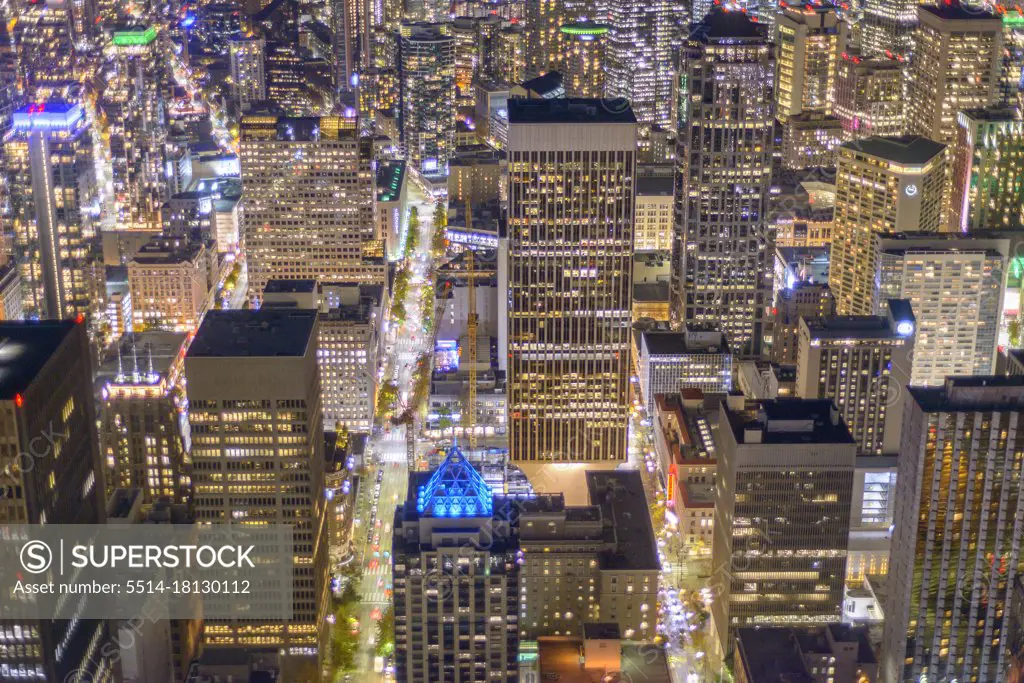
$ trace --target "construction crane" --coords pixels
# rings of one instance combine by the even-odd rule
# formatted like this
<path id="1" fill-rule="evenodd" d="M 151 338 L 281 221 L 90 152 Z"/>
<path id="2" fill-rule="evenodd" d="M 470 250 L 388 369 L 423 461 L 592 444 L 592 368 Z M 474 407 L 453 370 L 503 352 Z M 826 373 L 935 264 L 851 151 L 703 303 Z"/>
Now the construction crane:
<path id="1" fill-rule="evenodd" d="M 477 351 L 478 339 L 477 335 L 478 325 L 475 285 L 476 280 L 474 251 L 470 248 L 466 251 L 468 308 L 467 323 L 467 344 L 469 372 L 469 381 L 467 402 L 463 409 L 463 417 L 469 441 L 471 451 L 476 450 L 477 440 L 475 428 L 476 424 L 477 376 Z M 467 200 L 467 227 L 471 228 L 470 204 Z"/>

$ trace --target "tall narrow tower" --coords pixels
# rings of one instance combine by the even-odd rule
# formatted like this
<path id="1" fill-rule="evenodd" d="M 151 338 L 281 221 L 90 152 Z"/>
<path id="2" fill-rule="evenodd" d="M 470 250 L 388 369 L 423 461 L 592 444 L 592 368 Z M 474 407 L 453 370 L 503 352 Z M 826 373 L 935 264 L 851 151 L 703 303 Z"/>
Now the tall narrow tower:
<path id="1" fill-rule="evenodd" d="M 522 461 L 604 461 L 626 459 L 634 200 L 634 177 L 637 122 L 625 100 L 579 99 L 513 100 L 509 104 L 509 361 L 508 365 L 510 457 Z"/>

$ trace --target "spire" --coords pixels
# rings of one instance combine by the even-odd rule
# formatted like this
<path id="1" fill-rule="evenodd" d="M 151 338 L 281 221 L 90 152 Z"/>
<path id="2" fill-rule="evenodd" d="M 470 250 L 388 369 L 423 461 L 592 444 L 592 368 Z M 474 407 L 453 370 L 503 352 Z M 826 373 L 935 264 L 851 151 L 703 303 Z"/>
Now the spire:
<path id="1" fill-rule="evenodd" d="M 493 513 L 493 492 L 476 469 L 467 461 L 458 447 L 453 445 L 448 451 L 445 459 L 424 486 L 419 487 L 416 504 L 418 513 L 423 516 L 444 517 L 490 517 Z"/>

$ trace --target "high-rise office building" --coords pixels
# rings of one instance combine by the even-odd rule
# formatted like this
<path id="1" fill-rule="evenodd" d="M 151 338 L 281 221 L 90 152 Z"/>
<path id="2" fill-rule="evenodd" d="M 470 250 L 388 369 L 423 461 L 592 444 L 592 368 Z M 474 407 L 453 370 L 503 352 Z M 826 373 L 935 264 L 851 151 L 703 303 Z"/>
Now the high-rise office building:
<path id="1" fill-rule="evenodd" d="M 801 320 L 796 383 L 798 396 L 809 399 L 831 399 L 835 403 L 858 445 L 858 455 L 878 455 L 898 452 L 903 410 L 902 392 L 910 381 L 913 357 L 915 321 L 909 302 L 902 300 L 888 300 L 885 316 L 835 316 Z"/>
<path id="2" fill-rule="evenodd" d="M 659 176 L 651 175 L 643 175 L 639 173 L 636 182 L 634 251 L 657 251 L 670 252 L 672 247 L 674 200 L 674 178 L 670 175 Z"/>
<path id="3" fill-rule="evenodd" d="M 302 670 L 315 665 L 319 676 L 319 658 L 326 641 L 325 617 L 328 597 L 326 511 L 324 493 L 324 441 L 317 360 L 317 312 L 313 310 L 221 310 L 208 313 L 187 352 L 185 364 L 192 446 L 193 507 L 197 524 L 288 524 L 294 526 L 294 562 L 292 616 L 291 620 L 205 620 L 204 642 L 208 646 L 281 649 Z"/>
<path id="4" fill-rule="evenodd" d="M 450 24 L 418 24 L 402 24 L 400 42 L 400 136 L 408 165 L 427 175 L 446 175 L 449 160 L 455 150 L 455 42 Z"/>
<path id="5" fill-rule="evenodd" d="M 132 25 L 115 28 L 107 53 L 110 59 L 106 66 L 108 79 L 97 104 L 104 114 L 105 133 L 108 140 L 113 188 L 111 203 L 107 208 L 115 213 L 114 221 L 118 229 L 159 229 L 161 204 L 165 196 L 164 143 L 166 137 L 163 93 L 169 88 L 164 57 L 158 46 L 156 26 L 138 26 Z"/>
<path id="6" fill-rule="evenodd" d="M 842 53 L 837 63 L 836 82 L 833 113 L 841 122 L 844 140 L 849 141 L 872 136 L 893 136 L 902 134 L 904 127 L 904 58 L 895 56 L 865 56 L 860 52 L 851 48 Z"/>
<path id="7" fill-rule="evenodd" d="M 371 58 L 370 31 L 372 4 L 369 0 L 332 0 L 330 2 L 333 70 L 334 83 L 336 91 L 346 91 L 354 88 L 359 84 L 358 75 L 361 68 L 369 67 Z"/>
<path id="8" fill-rule="evenodd" d="M 105 516 L 102 467 L 97 447 L 89 345 L 84 325 L 73 321 L 1 324 L 0 332 L 5 352 L 0 358 L 0 432 L 6 443 L 0 458 L 0 476 L 8 482 L 0 499 L 0 521 L 5 524 L 103 524 Z M 100 683 L 121 681 L 109 650 L 96 647 L 110 638 L 108 622 L 92 620 L 0 620 L 0 678 L 7 680 L 61 681 L 86 679 Z M 27 463 L 23 459 L 40 452 Z"/>
<path id="9" fill-rule="evenodd" d="M 521 559 L 509 513 L 516 506 L 501 498 L 495 498 L 490 488 L 457 447 L 451 448 L 437 471 L 410 475 L 407 501 L 395 511 L 392 556 L 394 591 L 396 682 L 438 681 L 515 683 L 518 679 L 519 607 L 519 578 Z"/>
<path id="10" fill-rule="evenodd" d="M 1003 23 L 1003 50 L 999 102 L 1004 106 L 1015 106 L 1024 91 L 1024 9 L 1020 6 L 1008 6 L 996 3 L 994 8 Z"/>
<path id="11" fill-rule="evenodd" d="M 513 25 L 501 29 L 496 35 L 494 39 L 495 60 L 494 73 L 490 74 L 491 80 L 508 85 L 521 83 L 525 79 L 526 71 L 526 34 L 521 26 Z"/>
<path id="12" fill-rule="evenodd" d="M 857 445 L 832 400 L 786 399 L 760 402 L 751 410 L 731 399 L 721 406 L 719 424 L 720 445 L 718 453 L 712 565 L 715 569 L 712 582 L 720 591 L 710 606 L 719 655 L 731 652 L 737 628 L 776 625 L 816 625 L 841 622 L 845 583 L 853 482 Z"/>
<path id="13" fill-rule="evenodd" d="M 531 78 L 539 76 L 559 68 L 560 30 L 562 26 L 589 18 L 594 19 L 596 13 L 587 11 L 587 6 L 578 0 L 529 0 L 526 4 L 526 64 L 525 75 Z M 519 83 L 512 80 L 511 84 Z"/>
<path id="14" fill-rule="evenodd" d="M 1013 577 L 1020 562 L 1021 487 L 1020 472 L 1024 459 L 1024 431 L 1016 428 L 1024 408 L 1024 377 L 951 377 L 938 387 L 911 387 L 898 467 L 895 523 L 889 569 L 880 680 L 897 682 L 940 681 L 1000 682 L 1005 674 Z"/>
<path id="15" fill-rule="evenodd" d="M 793 285 L 780 289 L 775 304 L 771 358 L 773 362 L 784 365 L 795 365 L 797 361 L 800 324 L 802 318 L 810 320 L 835 315 L 835 300 L 828 284 L 797 281 Z"/>
<path id="16" fill-rule="evenodd" d="M 846 42 L 845 28 L 838 18 L 835 7 L 825 1 L 815 4 L 808 3 L 783 6 L 776 22 L 777 36 L 776 49 L 776 117 L 785 124 L 791 117 L 804 112 L 831 114 L 837 64 Z"/>
<path id="17" fill-rule="evenodd" d="M 145 503 L 152 503 L 161 498 L 168 498 L 175 503 L 186 503 L 191 493 L 188 451 L 189 437 L 183 370 L 186 334 L 171 332 L 145 332 L 126 336 L 116 342 L 116 353 L 106 359 L 98 371 L 101 403 L 98 421 L 101 453 L 107 472 L 106 480 L 108 489 L 122 488 L 139 490 Z"/>
<path id="18" fill-rule="evenodd" d="M 1024 227 L 1024 124 L 1014 108 L 993 107 L 959 112 L 957 137 L 953 151 L 953 174 L 950 207 L 950 230 L 966 232 L 979 230 Z"/>
<path id="19" fill-rule="evenodd" d="M 911 378 L 912 385 L 940 386 L 949 375 L 986 375 L 994 373 L 1005 291 L 1006 272 L 1010 243 L 1004 239 L 977 239 L 947 235 L 931 237 L 919 234 L 877 238 L 876 250 L 877 268 L 873 277 L 879 288 L 878 299 L 897 298 L 910 300 L 916 320 L 915 353 Z"/>
<path id="20" fill-rule="evenodd" d="M 860 25 L 862 43 L 866 53 L 872 55 L 882 55 L 887 53 L 907 57 L 913 48 L 913 31 L 918 22 L 918 0 L 864 0 L 862 5 Z"/>
<path id="21" fill-rule="evenodd" d="M 726 394 L 732 389 L 733 361 L 723 334 L 716 330 L 702 330 L 685 328 L 680 332 L 659 331 L 655 332 L 639 331 L 638 381 L 649 416 L 654 414 L 656 396 L 660 394 L 678 394 L 680 390 L 691 388 L 710 394 Z"/>
<path id="22" fill-rule="evenodd" d="M 95 229 L 89 209 L 96 195 L 95 169 L 91 129 L 82 105 L 56 101 L 25 106 L 14 113 L 12 133 L 4 141 L 14 238 L 14 252 L 23 284 L 25 315 L 37 318 L 60 318 L 88 313 L 99 301 L 96 289 Z"/>
<path id="23" fill-rule="evenodd" d="M 877 262 L 873 239 L 877 233 L 916 230 L 935 232 L 941 228 L 946 176 L 945 145 L 914 135 L 894 138 L 874 137 L 844 144 L 839 149 L 836 185 L 836 196 L 830 270 L 830 286 L 836 299 L 838 313 L 842 315 L 873 315 L 878 301 L 875 286 Z"/>
<path id="24" fill-rule="evenodd" d="M 773 142 L 773 51 L 764 28 L 741 12 L 726 12 L 717 7 L 697 25 L 686 42 L 682 77 L 688 89 L 679 96 L 684 109 L 680 113 L 676 229 L 672 270 L 675 319 L 719 326 L 734 353 L 742 357 L 759 355 L 769 333 L 772 284 L 773 235 L 767 228 Z"/>
<path id="25" fill-rule="evenodd" d="M 256 115 L 242 118 L 240 160 L 244 199 L 244 229 L 248 266 L 249 298 L 257 303 L 269 279 L 304 279 L 343 281 L 384 282 L 384 260 L 374 255 L 380 245 L 373 213 L 373 176 L 369 149 L 359 139 L 355 118 L 332 116 L 299 118 Z"/>
<path id="26" fill-rule="evenodd" d="M 317 355 L 321 378 L 322 403 L 325 431 L 341 431 L 342 426 L 349 431 L 367 433 L 371 430 L 376 396 L 378 358 L 381 345 L 384 284 L 318 282 L 311 280 L 270 280 L 263 293 L 263 307 L 288 306 L 319 309 L 319 318 Z"/>
<path id="27" fill-rule="evenodd" d="M 303 59 L 296 44 L 292 42 L 267 41 L 264 63 L 264 71 L 266 83 L 266 97 L 289 116 L 302 116 L 308 114 L 311 108 L 303 70 Z"/>
<path id="28" fill-rule="evenodd" d="M 610 26 L 606 56 L 606 96 L 628 99 L 639 123 L 648 126 L 675 127 L 672 118 L 673 74 L 672 61 L 673 43 L 676 33 L 676 19 L 682 5 L 672 0 L 651 0 L 647 2 L 635 2 L 631 0 L 607 0 L 607 22 Z"/>
<path id="29" fill-rule="evenodd" d="M 563 76 L 563 83 L 568 97 L 577 97 L 598 98 L 604 95 L 606 83 L 606 63 L 609 26 L 592 22 L 578 22 L 560 27 L 561 72 Z"/>
<path id="30" fill-rule="evenodd" d="M 621 460 L 626 457 L 635 166 L 637 124 L 627 102 L 620 100 L 568 99 L 547 100 L 512 99 L 509 104 L 508 373 L 511 459 L 569 461 Z"/>
<path id="31" fill-rule="evenodd" d="M 229 40 L 230 73 L 233 82 L 232 89 L 241 112 L 246 113 L 251 109 L 253 104 L 266 99 L 266 79 L 264 67 L 265 41 L 262 37 L 255 35 L 247 35 Z"/>
<path id="32" fill-rule="evenodd" d="M 76 35 L 72 13 L 72 3 L 68 0 L 46 0 L 45 2 L 27 3 L 18 8 L 17 15 L 8 19 L 18 19 L 14 24 L 14 41 L 18 48 L 20 78 L 29 99 L 35 101 L 37 95 L 45 95 L 51 87 L 58 89 L 76 80 L 76 69 L 79 65 L 80 56 L 75 47 Z"/>
<path id="33" fill-rule="evenodd" d="M 914 32 L 914 54 L 907 71 L 907 106 L 906 111 L 907 131 L 951 146 L 956 140 L 958 112 L 990 106 L 997 102 L 1002 61 L 1002 23 L 998 17 L 979 8 L 961 6 L 959 0 L 952 0 L 936 5 L 918 6 L 919 23 Z"/>

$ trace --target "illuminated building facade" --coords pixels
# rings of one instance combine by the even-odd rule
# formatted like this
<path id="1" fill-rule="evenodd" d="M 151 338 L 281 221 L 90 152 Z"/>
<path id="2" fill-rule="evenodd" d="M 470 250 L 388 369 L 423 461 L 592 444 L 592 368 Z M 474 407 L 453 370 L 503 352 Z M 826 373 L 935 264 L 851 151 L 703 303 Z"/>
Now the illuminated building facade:
<path id="1" fill-rule="evenodd" d="M 915 354 L 910 383 L 916 386 L 941 386 L 947 376 L 988 375 L 995 371 L 998 336 L 1003 307 L 1009 240 L 979 239 L 949 235 L 930 237 L 919 234 L 878 238 L 877 250 L 878 267 L 875 277 L 879 287 L 879 299 L 900 298 L 910 301 L 916 320 Z"/>
<path id="2" fill-rule="evenodd" d="M 832 116 L 806 111 L 789 118 L 783 126 L 783 131 L 781 155 L 783 168 L 797 170 L 824 167 L 834 167 L 836 163 L 837 148 L 843 141 L 843 130 L 840 120 Z"/>
<path id="3" fill-rule="evenodd" d="M 1000 85 L 1000 104 L 1007 106 L 1014 106 L 1018 103 L 1024 88 L 1024 10 L 1021 6 L 1009 7 L 999 4 L 995 8 L 1003 23 L 1003 52 Z"/>
<path id="4" fill-rule="evenodd" d="M 448 161 L 455 150 L 455 43 L 450 24 L 419 24 L 402 24 L 400 44 L 401 61 L 400 78 L 400 129 L 403 149 L 408 165 L 426 175 L 447 175 Z"/>
<path id="5" fill-rule="evenodd" d="M 800 5 L 787 5 L 782 8 L 777 21 L 776 64 L 776 93 L 777 103 L 776 116 L 784 124 L 792 117 L 803 112 L 831 113 L 837 62 L 845 48 L 846 36 L 834 6 L 828 3 L 808 3 Z"/>
<path id="6" fill-rule="evenodd" d="M 370 38 L 371 8 L 375 3 L 370 0 L 331 0 L 330 5 L 332 45 L 333 69 L 336 91 L 346 91 L 354 88 L 359 84 L 358 75 L 361 70 L 369 66 L 371 54 Z"/>
<path id="7" fill-rule="evenodd" d="M 367 433 L 371 430 L 376 396 L 378 356 L 381 350 L 381 327 L 383 316 L 384 285 L 327 282 L 319 283 L 312 280 L 270 280 L 263 293 L 263 307 L 294 306 L 320 309 L 317 355 L 320 370 L 323 414 L 326 431 L 341 432 L 343 427 L 350 432 Z"/>
<path id="8" fill-rule="evenodd" d="M 919 6 L 919 23 L 914 33 L 914 57 L 909 64 L 907 78 L 907 131 L 951 146 L 956 140 L 957 116 L 960 111 L 991 106 L 997 102 L 1002 64 L 1002 23 L 998 17 L 979 8 L 962 7 L 956 0 L 936 6 Z"/>
<path id="9" fill-rule="evenodd" d="M 508 332 L 509 346 L 508 376 L 511 459 L 533 461 L 604 461 L 626 459 L 635 165 L 637 125 L 628 103 L 621 100 L 567 99 L 512 99 L 509 104 Z"/>
<path id="10" fill-rule="evenodd" d="M 265 40 L 260 36 L 248 35 L 229 40 L 229 55 L 232 86 L 240 111 L 244 113 L 249 111 L 254 103 L 265 100 L 267 96 L 265 72 L 264 68 Z"/>
<path id="11" fill-rule="evenodd" d="M 807 626 L 841 622 L 857 445 L 832 400 L 804 399 L 781 399 L 756 403 L 751 409 L 737 404 L 743 399 L 722 404 L 719 421 L 720 446 L 718 455 L 712 565 L 715 569 L 712 584 L 720 589 L 711 606 L 711 619 L 719 657 L 732 650 L 736 629 L 757 626 Z"/>
<path id="12" fill-rule="evenodd" d="M 383 282 L 384 261 L 368 255 L 379 241 L 373 213 L 373 176 L 369 151 L 359 139 L 355 118 L 333 116 L 297 118 L 255 115 L 242 118 L 240 155 L 244 208 L 243 219 L 247 258 L 250 301 L 258 302 L 269 279 L 309 279 L 327 281 Z"/>
<path id="13" fill-rule="evenodd" d="M 992 108 L 962 111 L 958 115 L 957 139 L 953 151 L 953 172 L 951 196 L 950 230 L 967 232 L 976 230 L 1024 227 L 1024 123 L 1013 108 L 992 107 Z"/>
<path id="14" fill-rule="evenodd" d="M 605 95 L 612 98 L 624 98 L 628 100 L 639 123 L 645 126 L 655 125 L 674 128 L 675 123 L 672 119 L 673 75 L 672 58 L 677 16 L 681 11 L 681 4 L 668 0 L 651 0 L 647 2 L 636 2 L 632 0 L 608 0 L 607 5 L 607 22 L 610 27 L 606 49 L 607 71 Z"/>
<path id="15" fill-rule="evenodd" d="M 75 47 L 76 36 L 72 14 L 72 4 L 67 0 L 47 0 L 42 2 L 26 3 L 17 10 L 17 21 L 14 25 L 14 42 L 18 47 L 20 74 L 27 96 L 33 100 L 52 89 L 59 89 L 76 80 L 76 69 L 79 65 L 79 55 Z"/>
<path id="16" fill-rule="evenodd" d="M 456 17 L 451 24 L 451 32 L 455 46 L 454 79 L 456 90 L 456 107 L 473 107 L 475 103 L 475 79 L 480 72 L 483 47 L 479 28 L 481 24 L 481 20 L 469 17 Z"/>
<path id="17" fill-rule="evenodd" d="M 317 312 L 313 310 L 221 310 L 208 312 L 186 354 L 185 367 L 192 446 L 193 507 L 197 524 L 288 524 L 294 527 L 294 572 L 292 618 L 288 620 L 205 620 L 205 647 L 269 648 L 279 650 L 299 667 L 314 664 L 317 676 L 327 634 L 328 569 L 327 516 L 324 492 L 324 440 L 317 361 Z"/>
<path id="18" fill-rule="evenodd" d="M 15 255 L 23 285 L 25 315 L 34 318 L 61 318 L 89 312 L 100 303 L 96 291 L 96 265 L 98 258 L 94 251 L 95 228 L 89 209 L 96 197 L 92 134 L 82 105 L 51 101 L 21 108 L 13 114 L 13 128 L 4 141 L 4 152 L 11 205 Z"/>
<path id="19" fill-rule="evenodd" d="M 595 98 L 602 97 L 605 91 L 605 79 L 608 26 L 591 22 L 578 22 L 560 27 L 560 32 L 563 84 L 567 97 L 580 97 Z"/>
<path id="20" fill-rule="evenodd" d="M 797 281 L 779 290 L 776 298 L 771 355 L 772 362 L 784 365 L 796 365 L 798 357 L 799 334 L 802 317 L 811 320 L 835 315 L 835 301 L 828 284 Z"/>
<path id="21" fill-rule="evenodd" d="M 521 556 L 518 550 L 511 516 L 516 501 L 495 497 L 483 478 L 454 446 L 434 473 L 411 473 L 407 501 L 395 511 L 392 555 L 395 650 L 395 677 L 397 682 L 442 681 L 515 683 L 518 679 L 519 616 L 518 611 Z"/>
<path id="22" fill-rule="evenodd" d="M 303 71 L 303 60 L 296 45 L 291 42 L 267 42 L 264 64 L 267 99 L 278 105 L 287 114 L 293 116 L 302 116 L 308 114 L 310 109 L 310 100 Z"/>
<path id="23" fill-rule="evenodd" d="M 491 80 L 508 85 L 521 83 L 525 79 L 526 73 L 526 45 L 527 35 L 521 27 L 514 25 L 501 29 L 494 37 L 495 63 L 495 72 L 490 74 Z"/>
<path id="24" fill-rule="evenodd" d="M 641 175 L 638 168 L 638 176 L 636 181 L 634 245 L 634 251 L 659 251 L 670 252 L 672 248 L 674 202 L 674 179 L 670 176 Z"/>
<path id="25" fill-rule="evenodd" d="M 1014 576 L 1021 561 L 1019 544 L 1021 499 L 1020 472 L 1024 458 L 1024 431 L 1016 428 L 1024 406 L 1024 377 L 951 377 L 938 387 L 911 387 L 898 466 L 895 518 L 880 662 L 880 681 L 958 681 L 992 682 L 1004 680 L 1010 639 L 1010 604 Z"/>
<path id="26" fill-rule="evenodd" d="M 18 485 L 8 486 L 0 502 L 0 519 L 5 524 L 104 524 L 103 472 L 97 445 L 89 345 L 84 325 L 71 320 L 0 324 L 5 352 L 0 362 L 0 432 L 7 442 L 0 458 L 0 476 Z M 115 683 L 122 678 L 109 649 L 101 648 L 112 637 L 106 620 L 0 620 L 0 676 L 6 680 L 61 681 L 85 677 L 97 683 Z M 32 468 L 25 467 L 19 455 L 41 451 L 46 456 L 33 458 Z"/>
<path id="27" fill-rule="evenodd" d="M 165 497 L 176 503 L 187 503 L 191 493 L 188 451 L 189 435 L 183 373 L 185 334 L 164 332 L 146 332 L 126 336 L 117 342 L 117 356 L 108 358 L 99 369 L 98 376 L 102 382 L 99 428 L 101 456 L 105 462 L 107 489 L 139 489 L 147 505 Z"/>
<path id="28" fill-rule="evenodd" d="M 117 28 L 106 50 L 109 59 L 107 66 L 108 80 L 97 105 L 103 113 L 102 125 L 109 140 L 113 193 L 111 210 L 116 214 L 115 223 L 119 229 L 160 229 L 160 207 L 165 194 L 163 153 L 166 125 L 163 95 L 168 86 L 163 55 L 158 52 L 156 26 Z"/>
<path id="29" fill-rule="evenodd" d="M 830 284 L 840 315 L 873 315 L 877 304 L 875 280 L 878 263 L 873 240 L 877 233 L 916 230 L 935 233 L 943 226 L 942 215 L 946 178 L 945 146 L 922 137 L 906 136 L 893 138 L 874 137 L 843 144 L 839 149 L 836 188 L 835 218 L 830 259 Z"/>
<path id="30" fill-rule="evenodd" d="M 682 76 L 689 89 L 680 95 L 681 102 L 676 199 L 676 233 L 673 254 L 673 319 L 717 326 L 725 334 L 734 353 L 740 357 L 759 356 L 769 332 L 772 285 L 773 234 L 767 229 L 773 143 L 773 50 L 763 28 L 742 13 L 714 10 L 695 28 L 686 43 Z"/>
<path id="31" fill-rule="evenodd" d="M 797 395 L 809 399 L 830 399 L 835 403 L 858 445 L 858 455 L 877 455 L 898 453 L 903 411 L 902 391 L 910 381 L 914 344 L 915 321 L 909 302 L 904 300 L 888 300 L 885 316 L 833 316 L 800 320 L 797 370 Z"/>
<path id="32" fill-rule="evenodd" d="M 181 238 L 156 237 L 141 248 L 129 262 L 127 268 L 133 311 L 133 326 L 135 331 L 142 332 L 151 329 L 160 329 L 178 332 L 191 332 L 197 328 L 202 314 L 207 306 L 216 263 L 203 243 Z"/>
<path id="33" fill-rule="evenodd" d="M 686 388 L 698 389 L 706 393 L 727 394 L 732 388 L 732 357 L 723 335 L 716 330 L 686 329 L 681 332 L 640 332 L 640 339 L 638 364 L 640 389 L 650 415 L 654 414 L 655 396 L 659 394 L 674 394 Z"/>
<path id="34" fill-rule="evenodd" d="M 884 56 L 868 57 L 857 51 L 851 49 L 840 54 L 837 64 L 835 98 L 833 113 L 840 120 L 845 142 L 872 136 L 893 136 L 902 134 L 904 127 L 903 113 L 904 109 L 904 63 L 901 58 Z"/>
<path id="35" fill-rule="evenodd" d="M 913 31 L 918 22 L 918 0 L 865 0 L 862 4 L 862 16 L 860 21 L 861 39 L 865 53 L 873 56 L 890 53 L 907 57 L 913 48 Z"/>

